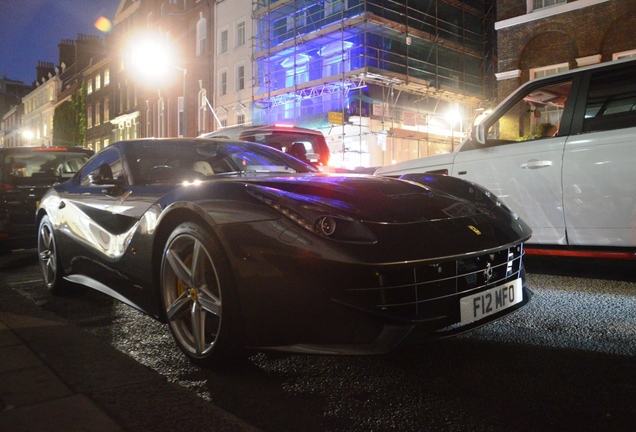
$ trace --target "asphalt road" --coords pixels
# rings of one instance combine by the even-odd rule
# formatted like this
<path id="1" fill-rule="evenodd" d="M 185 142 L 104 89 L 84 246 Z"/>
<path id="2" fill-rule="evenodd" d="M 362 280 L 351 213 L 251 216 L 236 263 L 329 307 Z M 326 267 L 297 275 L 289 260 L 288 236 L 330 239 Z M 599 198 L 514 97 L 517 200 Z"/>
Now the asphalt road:
<path id="1" fill-rule="evenodd" d="M 464 336 L 404 349 L 382 356 L 356 357 L 312 356 L 255 354 L 245 361 L 224 369 L 202 369 L 189 363 L 174 345 L 168 329 L 130 308 L 93 291 L 79 291 L 71 297 L 53 297 L 44 289 L 34 258 L 29 256 L 0 263 L 1 277 L 14 289 L 38 305 L 91 332 L 137 360 L 232 414 L 267 432 L 385 431 L 633 431 L 636 423 L 636 275 L 636 263 L 609 264 L 586 261 L 527 260 L 528 284 L 536 293 L 533 301 L 519 312 Z"/>

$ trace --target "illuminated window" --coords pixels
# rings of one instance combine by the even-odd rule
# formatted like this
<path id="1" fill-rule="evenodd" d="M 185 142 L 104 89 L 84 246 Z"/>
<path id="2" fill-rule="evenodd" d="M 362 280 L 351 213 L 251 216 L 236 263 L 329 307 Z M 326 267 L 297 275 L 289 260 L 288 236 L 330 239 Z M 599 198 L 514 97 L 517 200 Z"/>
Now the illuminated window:
<path id="1" fill-rule="evenodd" d="M 110 76 L 109 69 L 106 69 L 104 72 L 104 86 L 108 86 L 110 83 Z"/>
<path id="2" fill-rule="evenodd" d="M 100 113 L 101 105 L 98 101 L 95 106 L 95 126 L 97 126 L 101 124 L 101 118 Z"/>
<path id="3" fill-rule="evenodd" d="M 92 106 L 88 106 L 87 109 L 87 129 L 93 128 L 92 127 L 93 115 L 93 111 Z"/>
<path id="4" fill-rule="evenodd" d="M 101 87 L 101 75 L 99 74 L 98 73 L 95 77 L 95 89 L 96 91 L 100 89 Z"/>
<path id="5" fill-rule="evenodd" d="M 89 79 L 87 83 L 87 94 L 92 94 L 93 90 L 93 84 L 92 79 Z"/>
<path id="6" fill-rule="evenodd" d="M 109 99 L 107 96 L 104 100 L 104 113 L 103 118 L 104 122 L 108 122 L 110 120 L 109 115 Z"/>

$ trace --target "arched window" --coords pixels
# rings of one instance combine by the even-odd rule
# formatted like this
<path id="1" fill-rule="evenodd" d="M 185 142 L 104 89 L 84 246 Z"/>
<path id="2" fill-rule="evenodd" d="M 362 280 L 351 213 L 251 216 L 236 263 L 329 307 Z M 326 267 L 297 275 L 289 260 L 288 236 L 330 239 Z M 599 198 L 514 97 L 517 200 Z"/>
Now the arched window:
<path id="1" fill-rule="evenodd" d="M 201 17 L 197 23 L 196 30 L 196 56 L 203 56 L 206 52 L 206 41 L 207 27 L 207 23 L 206 19 Z"/>

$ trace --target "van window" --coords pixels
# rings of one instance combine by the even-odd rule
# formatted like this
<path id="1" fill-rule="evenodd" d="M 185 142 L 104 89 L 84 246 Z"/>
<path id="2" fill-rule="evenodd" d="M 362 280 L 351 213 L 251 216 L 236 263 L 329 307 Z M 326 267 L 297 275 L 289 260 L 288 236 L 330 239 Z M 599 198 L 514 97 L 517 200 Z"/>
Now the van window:
<path id="1" fill-rule="evenodd" d="M 602 131 L 636 126 L 636 80 L 634 76 L 636 72 L 633 67 L 624 67 L 620 68 L 594 72 L 591 77 L 582 132 Z"/>

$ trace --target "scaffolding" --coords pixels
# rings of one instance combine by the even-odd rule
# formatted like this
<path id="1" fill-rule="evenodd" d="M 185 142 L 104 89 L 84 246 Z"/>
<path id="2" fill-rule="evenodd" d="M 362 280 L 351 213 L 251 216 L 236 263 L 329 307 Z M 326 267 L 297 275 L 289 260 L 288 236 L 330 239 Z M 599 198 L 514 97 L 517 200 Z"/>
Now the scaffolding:
<path id="1" fill-rule="evenodd" d="M 253 4 L 254 41 L 253 52 L 254 76 L 252 118 L 255 125 L 285 121 L 321 130 L 326 134 L 332 151 L 342 166 L 373 166 L 451 151 L 467 129 L 475 111 L 484 101 L 485 39 L 484 16 L 487 11 L 485 0 L 256 0 Z M 464 121 L 449 120 L 448 114 L 454 110 Z"/>

